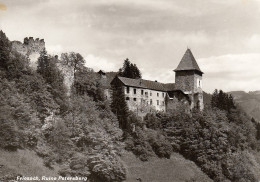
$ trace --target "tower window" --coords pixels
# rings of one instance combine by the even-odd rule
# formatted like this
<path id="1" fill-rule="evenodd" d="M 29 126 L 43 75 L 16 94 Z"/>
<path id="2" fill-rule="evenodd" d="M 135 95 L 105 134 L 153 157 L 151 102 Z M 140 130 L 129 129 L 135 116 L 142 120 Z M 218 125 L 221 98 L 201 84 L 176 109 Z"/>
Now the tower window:
<path id="1" fill-rule="evenodd" d="M 134 94 L 136 94 L 136 89 L 134 89 Z"/>

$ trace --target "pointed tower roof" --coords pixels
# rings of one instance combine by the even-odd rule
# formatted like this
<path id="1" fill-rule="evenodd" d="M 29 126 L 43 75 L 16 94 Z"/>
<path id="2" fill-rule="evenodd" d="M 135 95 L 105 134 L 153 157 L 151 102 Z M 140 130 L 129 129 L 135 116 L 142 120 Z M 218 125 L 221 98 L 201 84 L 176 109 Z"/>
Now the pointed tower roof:
<path id="1" fill-rule="evenodd" d="M 198 71 L 203 74 L 203 73 L 200 69 L 190 49 L 188 48 L 185 53 L 180 62 L 177 68 L 174 70 L 175 72 L 178 71 L 193 70 Z"/>

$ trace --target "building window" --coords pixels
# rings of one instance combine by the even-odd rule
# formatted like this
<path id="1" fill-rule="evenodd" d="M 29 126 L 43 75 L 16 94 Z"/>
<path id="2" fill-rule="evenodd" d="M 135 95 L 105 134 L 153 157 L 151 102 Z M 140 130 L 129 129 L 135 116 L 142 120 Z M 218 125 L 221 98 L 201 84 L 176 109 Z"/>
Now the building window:
<path id="1" fill-rule="evenodd" d="M 142 91 L 141 89 L 141 95 L 145 94 L 144 93 L 143 89 Z"/>
<path id="2" fill-rule="evenodd" d="M 126 97 L 127 102 L 129 100 L 131 99 L 128 97 Z"/>
<path id="3" fill-rule="evenodd" d="M 130 88 L 128 86 L 127 88 L 127 93 L 131 92 L 130 91 Z"/>
<path id="4" fill-rule="evenodd" d="M 157 93 L 157 97 L 159 97 L 159 93 Z"/>
<path id="5" fill-rule="evenodd" d="M 157 100 L 157 105 L 159 105 L 159 100 Z"/>
<path id="6" fill-rule="evenodd" d="M 150 96 L 152 96 L 152 92 L 150 92 Z"/>
<path id="7" fill-rule="evenodd" d="M 162 106 L 164 106 L 164 101 L 162 101 Z"/>
<path id="8" fill-rule="evenodd" d="M 134 89 L 134 94 L 136 94 L 136 89 Z"/>
<path id="9" fill-rule="evenodd" d="M 150 99 L 150 105 L 152 105 L 152 99 Z"/>
<path id="10" fill-rule="evenodd" d="M 134 98 L 132 99 L 135 101 L 138 99 Z"/>
<path id="11" fill-rule="evenodd" d="M 162 97 L 164 97 L 164 93 L 162 93 Z"/>

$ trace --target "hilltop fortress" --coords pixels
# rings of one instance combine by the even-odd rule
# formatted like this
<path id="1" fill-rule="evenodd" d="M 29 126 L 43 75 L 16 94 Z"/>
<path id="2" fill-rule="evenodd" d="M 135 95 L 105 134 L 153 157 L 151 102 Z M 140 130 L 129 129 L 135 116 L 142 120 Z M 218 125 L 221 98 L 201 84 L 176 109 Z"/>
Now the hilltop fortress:
<path id="1" fill-rule="evenodd" d="M 40 55 L 41 51 L 43 51 L 45 48 L 45 43 L 44 39 L 40 39 L 38 38 L 34 39 L 33 37 L 25 37 L 23 43 L 19 41 L 12 41 L 12 48 L 23 55 L 28 57 L 30 60 L 30 66 L 34 69 L 36 70 L 37 66 L 37 61 Z M 57 61 L 57 65 L 58 67 L 62 72 L 64 76 L 64 82 L 66 87 L 67 87 L 68 93 L 69 95 L 71 86 L 73 83 L 74 79 L 73 70 L 70 66 L 62 64 L 62 63 Z"/>
<path id="2" fill-rule="evenodd" d="M 188 104 L 191 109 L 196 108 L 201 110 L 204 109 L 202 83 L 202 77 L 203 73 L 200 69 L 190 49 L 187 49 L 175 71 L 175 83 L 162 83 L 155 81 L 140 79 L 134 79 L 122 77 L 114 77 L 111 79 L 106 79 L 106 73 L 102 71 L 99 71 L 100 78 L 105 85 L 105 94 L 108 99 L 110 99 L 111 93 L 111 85 L 116 84 L 120 84 L 124 90 L 126 101 L 130 110 L 137 112 L 137 114 L 141 113 L 145 113 L 153 111 L 166 111 L 174 101 L 182 101 L 183 104 Z M 29 37 L 25 37 L 23 43 L 16 41 L 12 41 L 12 48 L 24 55 L 29 57 L 31 67 L 35 69 L 37 68 L 37 60 L 40 55 L 40 53 L 45 47 L 44 39 Z M 73 69 L 67 65 L 60 64 L 62 62 L 58 62 L 58 68 L 64 73 L 64 81 L 69 93 L 74 80 Z"/>
<path id="3" fill-rule="evenodd" d="M 33 37 L 27 37 L 25 38 L 23 43 L 19 41 L 12 41 L 12 48 L 19 52 L 20 53 L 26 56 L 30 59 L 30 66 L 35 69 L 36 69 L 37 65 L 37 60 L 40 55 L 40 52 L 45 48 L 45 44 L 44 39 L 40 39 L 38 38 L 34 39 Z"/>
<path id="4" fill-rule="evenodd" d="M 33 37 L 26 37 L 25 39 L 24 37 L 24 42 L 22 43 L 18 41 L 13 41 L 12 44 L 13 48 L 14 48 L 19 52 L 25 55 L 29 55 L 33 53 L 39 53 L 45 48 L 45 44 L 44 39 L 40 39 L 38 38 L 34 39 Z"/>
<path id="5" fill-rule="evenodd" d="M 203 73 L 200 69 L 190 49 L 187 49 L 178 66 L 174 71 L 175 73 L 175 83 L 170 83 L 166 84 L 155 81 L 146 80 L 142 79 L 134 79 L 122 77 L 115 77 L 111 83 L 112 84 L 121 85 L 123 88 L 126 98 L 125 98 L 128 105 L 129 109 L 137 113 L 138 115 L 142 113 L 151 112 L 152 110 L 165 112 L 170 106 L 170 104 L 177 100 L 178 101 L 182 101 L 183 104 L 188 104 L 190 109 L 196 108 L 202 110 L 204 107 L 203 98 L 202 81 L 202 77 Z"/>

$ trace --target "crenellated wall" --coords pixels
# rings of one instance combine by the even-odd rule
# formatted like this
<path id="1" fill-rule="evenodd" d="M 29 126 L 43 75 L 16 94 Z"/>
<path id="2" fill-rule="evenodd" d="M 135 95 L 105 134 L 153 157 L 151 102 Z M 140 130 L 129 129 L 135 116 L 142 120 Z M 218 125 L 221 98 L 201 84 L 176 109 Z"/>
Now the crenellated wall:
<path id="1" fill-rule="evenodd" d="M 12 41 L 12 48 L 19 52 L 20 53 L 24 55 L 29 57 L 30 61 L 30 66 L 35 69 L 37 68 L 37 60 L 40 55 L 40 52 L 45 48 L 45 44 L 44 39 L 40 39 L 38 38 L 34 39 L 33 37 L 27 37 L 25 38 L 23 43 L 19 41 Z"/>
<path id="2" fill-rule="evenodd" d="M 12 41 L 12 48 L 22 54 L 29 57 L 30 61 L 30 67 L 31 67 L 36 70 L 37 68 L 37 61 L 40 55 L 41 51 L 43 51 L 45 47 L 45 43 L 44 39 L 40 39 L 38 38 L 34 39 L 33 37 L 25 37 L 23 43 L 19 41 Z M 56 56 L 57 62 L 57 66 L 62 72 L 64 76 L 64 83 L 67 88 L 68 92 L 68 94 L 70 93 L 71 85 L 73 84 L 74 78 L 74 74 L 73 69 L 71 66 L 61 63 L 62 62 Z"/>

